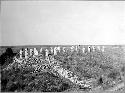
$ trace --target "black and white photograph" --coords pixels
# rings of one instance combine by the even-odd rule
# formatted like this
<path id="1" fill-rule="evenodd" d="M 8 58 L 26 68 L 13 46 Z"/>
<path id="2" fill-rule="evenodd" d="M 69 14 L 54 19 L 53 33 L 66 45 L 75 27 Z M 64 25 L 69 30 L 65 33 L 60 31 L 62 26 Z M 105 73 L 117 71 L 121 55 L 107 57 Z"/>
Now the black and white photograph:
<path id="1" fill-rule="evenodd" d="M 59 93 L 57 92 L 66 93 L 125 93 L 125 1 L 107 1 L 71 0 L 46 0 L 21 0 L 2 0 L 0 3 L 1 26 L 0 33 L 0 92 L 34 92 L 45 93 L 43 92 L 52 93 Z"/>

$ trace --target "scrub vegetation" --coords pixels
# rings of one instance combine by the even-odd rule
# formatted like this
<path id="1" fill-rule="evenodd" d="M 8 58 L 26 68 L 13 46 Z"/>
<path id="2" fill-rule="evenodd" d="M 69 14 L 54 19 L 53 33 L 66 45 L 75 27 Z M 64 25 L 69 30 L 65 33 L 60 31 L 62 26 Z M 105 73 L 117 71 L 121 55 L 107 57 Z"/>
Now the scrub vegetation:
<path id="1" fill-rule="evenodd" d="M 62 50 L 57 52 L 57 55 L 53 55 L 52 53 L 49 54 L 53 56 L 54 60 L 58 61 L 59 63 L 60 68 L 62 68 L 68 71 L 72 71 L 78 78 L 78 81 L 90 81 L 90 83 L 91 87 L 87 87 L 73 83 L 73 82 L 66 78 L 61 76 L 58 72 L 53 70 L 53 66 L 50 65 L 45 56 L 45 52 L 43 49 L 42 54 L 36 57 L 31 57 L 31 56 L 20 65 L 19 64 L 18 62 L 14 62 L 13 58 L 18 55 L 19 57 L 19 53 L 14 51 L 14 48 L 9 47 L 6 48 L 1 47 L 0 50 L 1 52 L 3 48 L 4 52 L 2 52 L 0 56 L 1 76 L 1 91 L 4 92 L 15 92 L 13 91 L 22 92 L 62 92 L 75 90 L 87 92 L 92 91 L 94 88 L 101 87 L 104 91 L 112 88 L 123 81 L 123 79 L 125 71 L 125 65 L 118 66 L 121 68 L 116 68 L 114 64 L 114 63 L 118 63 L 118 61 L 122 62 L 121 61 L 116 59 L 109 55 L 104 52 L 98 50 L 86 52 L 83 53 L 81 49 L 76 50 L 72 51 L 68 48 L 63 51 Z M 8 69 L 5 69 L 12 63 L 14 64 Z"/>

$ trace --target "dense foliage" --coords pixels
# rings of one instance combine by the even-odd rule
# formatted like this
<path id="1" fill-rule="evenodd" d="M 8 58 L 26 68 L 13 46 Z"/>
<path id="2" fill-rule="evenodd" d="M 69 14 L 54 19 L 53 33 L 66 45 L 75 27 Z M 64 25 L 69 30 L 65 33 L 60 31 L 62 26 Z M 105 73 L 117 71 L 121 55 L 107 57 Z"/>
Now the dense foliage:
<path id="1" fill-rule="evenodd" d="M 26 64 L 21 67 L 16 66 L 16 65 L 11 68 L 12 69 L 6 70 L 8 69 L 2 70 L 7 67 L 7 65 L 12 63 L 13 61 L 13 57 L 16 55 L 11 48 L 7 48 L 5 53 L 4 53 L 0 56 L 1 70 L 1 91 L 6 92 L 11 91 L 11 92 L 15 91 L 24 92 L 35 92 L 39 91 L 40 92 L 61 92 L 71 90 L 75 84 L 72 83 L 68 80 L 58 75 L 58 73 L 52 71 L 51 72 L 52 68 L 48 66 L 48 68 L 44 68 L 48 70 L 41 70 L 43 69 L 42 65 L 47 62 L 45 61 L 44 60 L 41 66 L 41 59 L 31 58 L 28 59 Z M 60 66 L 65 69 L 71 71 L 80 78 L 77 79 L 82 80 L 84 77 L 84 80 L 88 80 L 92 78 L 93 82 L 91 82 L 92 88 L 94 88 L 100 86 L 105 90 L 109 89 L 117 84 L 117 83 L 122 82 L 121 73 L 122 71 L 124 74 L 125 70 L 125 67 L 123 66 L 120 71 L 118 69 L 114 68 L 113 63 L 115 60 L 99 51 L 82 53 L 80 50 L 71 52 L 72 51 L 67 50 L 67 52 L 56 53 L 58 54 L 54 56 L 54 59 L 59 61 L 60 62 Z M 89 91 L 92 89 L 91 88 L 77 85 L 75 86 L 81 91 Z M 35 68 L 35 65 L 38 64 L 42 67 L 42 69 L 38 69 L 37 65 Z M 37 71 L 36 69 L 37 67 Z"/>

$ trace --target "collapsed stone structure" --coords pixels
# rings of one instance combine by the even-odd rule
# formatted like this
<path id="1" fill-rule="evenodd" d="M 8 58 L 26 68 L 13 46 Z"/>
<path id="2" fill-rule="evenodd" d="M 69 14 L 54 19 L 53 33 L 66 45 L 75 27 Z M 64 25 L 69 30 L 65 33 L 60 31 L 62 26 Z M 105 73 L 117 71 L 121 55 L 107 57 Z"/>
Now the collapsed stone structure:
<path id="1" fill-rule="evenodd" d="M 56 92 L 57 91 L 66 91 L 72 89 L 74 85 L 75 86 L 81 91 L 91 91 L 96 88 L 98 87 L 102 87 L 104 91 L 113 88 L 114 86 L 123 82 L 121 75 L 121 71 L 120 73 L 113 65 L 116 60 L 112 59 L 109 55 L 108 57 L 105 51 L 104 50 L 104 46 L 102 49 L 98 47 L 96 48 L 91 46 L 87 47 L 75 46 L 66 47 L 62 47 L 56 46 L 58 47 L 41 48 L 39 52 L 36 48 L 30 48 L 28 51 L 28 48 L 22 49 L 18 52 L 19 56 L 17 58 L 16 55 L 12 57 L 13 61 L 13 62 L 8 65 L 4 68 L 2 70 L 3 75 L 9 71 L 10 71 L 12 75 L 13 70 L 15 73 L 16 71 L 15 75 L 19 73 L 21 73 L 21 77 L 23 77 L 24 79 L 23 83 L 27 78 L 26 75 L 30 76 L 34 75 L 33 78 L 38 78 L 29 82 L 30 83 L 32 81 L 31 85 L 38 86 L 38 85 L 40 81 L 41 87 L 38 88 L 40 89 L 34 89 L 38 87 L 33 87 L 33 90 L 32 89 L 26 90 L 27 86 L 32 87 L 26 84 L 21 85 L 17 83 L 19 85 L 25 87 L 21 90 L 17 87 L 18 91 L 49 91 L 48 92 L 52 91 Z M 54 87 L 50 88 L 49 86 L 54 86 L 52 82 L 52 85 L 48 85 L 51 81 L 55 82 L 53 78 L 57 78 L 57 81 L 60 81 L 59 85 L 61 85 L 57 88 L 58 84 Z M 51 79 L 50 81 L 49 82 L 44 82 L 45 81 L 41 79 L 40 78 L 45 75 L 42 73 L 46 73 L 51 75 L 47 78 L 43 78 L 46 80 Z M 5 81 L 7 82 L 8 79 L 6 77 Z M 12 91 L 10 90 L 12 89 L 8 90 L 6 91 Z M 51 76 L 53 79 L 52 81 Z M 43 82 L 45 83 L 42 85 Z M 10 77 L 12 76 L 11 74 Z M 64 82 L 67 81 L 69 82 Z M 4 91 L 6 90 L 1 90 Z"/>

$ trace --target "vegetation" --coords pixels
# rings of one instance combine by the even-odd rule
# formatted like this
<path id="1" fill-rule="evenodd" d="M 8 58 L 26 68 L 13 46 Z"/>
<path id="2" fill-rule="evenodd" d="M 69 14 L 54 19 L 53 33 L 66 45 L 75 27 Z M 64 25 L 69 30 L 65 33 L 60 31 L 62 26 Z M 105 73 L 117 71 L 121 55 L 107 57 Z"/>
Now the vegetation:
<path id="1" fill-rule="evenodd" d="M 90 91 L 91 89 L 90 87 L 86 87 L 78 85 L 73 84 L 71 81 L 66 79 L 62 77 L 56 72 L 53 71 L 52 68 L 47 62 L 44 57 L 45 53 L 39 57 L 29 57 L 26 62 L 22 67 L 14 66 L 11 69 L 7 70 L 8 69 L 2 70 L 5 68 L 10 64 L 13 62 L 13 57 L 18 53 L 13 53 L 13 51 L 11 48 L 7 48 L 5 52 L 0 56 L 1 68 L 1 91 L 3 92 L 7 92 L 11 91 L 12 92 L 16 91 L 23 92 L 62 92 L 66 91 L 71 90 L 75 87 L 82 91 Z M 119 70 L 114 67 L 113 62 L 118 61 L 118 60 L 113 59 L 108 55 L 104 53 L 100 52 L 102 51 L 88 52 L 82 53 L 82 51 L 81 50 L 75 51 L 71 51 L 67 49 L 66 52 L 61 51 L 60 54 L 58 51 L 57 55 L 54 55 L 54 59 L 60 62 L 60 67 L 64 68 L 66 70 L 72 71 L 74 74 L 78 76 L 78 80 L 83 80 L 88 81 L 86 80 L 91 80 L 90 86 L 91 84 L 93 89 L 99 86 L 100 86 L 105 90 L 106 90 L 116 85 L 117 83 L 122 82 L 121 73 L 121 71 L 123 76 L 125 71 L 125 67 L 124 66 Z"/>

